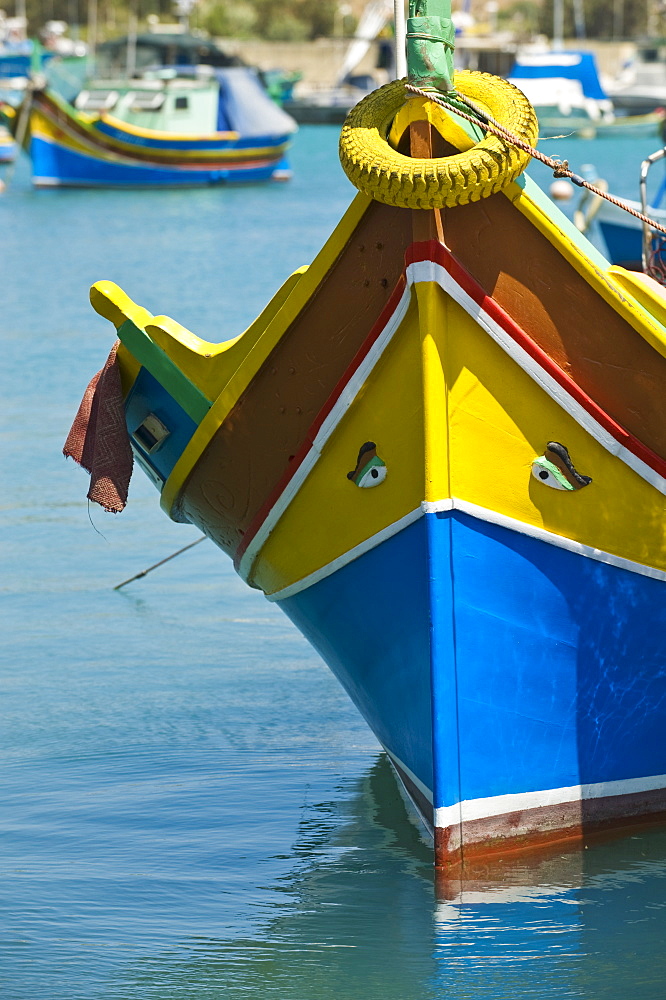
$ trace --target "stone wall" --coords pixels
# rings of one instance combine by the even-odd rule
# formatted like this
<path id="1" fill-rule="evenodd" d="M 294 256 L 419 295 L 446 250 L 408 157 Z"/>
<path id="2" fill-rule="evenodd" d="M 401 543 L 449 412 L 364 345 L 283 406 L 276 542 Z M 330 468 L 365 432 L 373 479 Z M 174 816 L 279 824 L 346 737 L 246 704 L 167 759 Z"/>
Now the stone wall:
<path id="1" fill-rule="evenodd" d="M 322 39 L 309 43 L 268 42 L 257 40 L 216 39 L 225 50 L 239 54 L 247 63 L 265 70 L 276 69 L 302 72 L 304 88 L 331 87 L 335 83 L 349 43 L 349 39 Z M 627 42 L 565 41 L 565 47 L 595 51 L 600 72 L 607 78 L 615 77 L 635 50 L 635 45 Z M 512 60 L 508 56 L 515 46 L 507 45 L 506 40 L 496 42 L 490 37 L 468 37 L 465 42 L 465 50 L 472 55 L 472 65 L 474 64 L 473 53 L 478 50 L 482 68 L 501 73 L 503 67 Z M 372 45 L 368 53 L 356 69 L 357 73 L 372 73 L 377 61 L 376 45 Z M 496 58 L 491 58 L 494 51 Z"/>

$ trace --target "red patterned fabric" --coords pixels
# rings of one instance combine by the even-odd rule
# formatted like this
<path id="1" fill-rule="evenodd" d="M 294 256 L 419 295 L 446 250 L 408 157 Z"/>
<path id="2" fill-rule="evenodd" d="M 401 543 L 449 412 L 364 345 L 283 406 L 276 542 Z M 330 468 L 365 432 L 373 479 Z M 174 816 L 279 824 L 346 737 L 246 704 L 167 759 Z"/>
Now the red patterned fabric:
<path id="1" fill-rule="evenodd" d="M 133 458 L 125 418 L 124 404 L 119 367 L 116 355 L 120 341 L 116 341 L 102 370 L 93 377 L 86 390 L 63 449 L 63 455 L 72 458 L 91 474 L 91 482 L 87 497 L 103 506 L 108 511 L 116 513 L 122 511 L 126 504 L 133 463 Z"/>

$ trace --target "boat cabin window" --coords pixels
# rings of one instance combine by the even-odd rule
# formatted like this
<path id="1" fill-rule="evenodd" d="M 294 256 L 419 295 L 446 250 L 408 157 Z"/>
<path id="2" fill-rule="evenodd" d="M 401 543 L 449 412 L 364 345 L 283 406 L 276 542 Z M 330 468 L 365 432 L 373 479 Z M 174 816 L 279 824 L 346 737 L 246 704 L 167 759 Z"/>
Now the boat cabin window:
<path id="1" fill-rule="evenodd" d="M 109 110 L 114 107 L 118 100 L 120 94 L 115 90 L 104 90 L 94 91 L 82 90 L 75 99 L 75 107 L 79 110 L 96 112 L 98 111 Z"/>
<path id="2" fill-rule="evenodd" d="M 130 97 L 129 110 L 133 112 L 148 111 L 156 111 L 160 109 L 164 103 L 164 94 L 161 92 L 133 92 L 128 96 Z"/>
<path id="3" fill-rule="evenodd" d="M 187 110 L 189 107 L 189 98 L 186 96 L 177 96 L 174 102 L 174 106 L 176 110 Z"/>

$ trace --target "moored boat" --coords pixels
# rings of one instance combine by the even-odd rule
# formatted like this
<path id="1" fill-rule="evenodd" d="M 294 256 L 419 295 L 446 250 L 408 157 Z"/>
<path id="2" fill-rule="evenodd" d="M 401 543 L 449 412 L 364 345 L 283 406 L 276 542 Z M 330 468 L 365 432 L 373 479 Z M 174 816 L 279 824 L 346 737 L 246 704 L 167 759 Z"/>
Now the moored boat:
<path id="1" fill-rule="evenodd" d="M 640 163 L 640 174 L 638 186 L 640 201 L 628 199 L 616 199 L 612 201 L 588 191 L 584 191 L 574 215 L 574 221 L 581 232 L 586 232 L 595 224 L 604 242 L 609 260 L 613 263 L 634 271 L 643 271 L 662 285 L 666 285 L 666 210 L 663 205 L 666 192 L 666 180 L 662 180 L 652 197 L 648 197 L 648 174 L 652 165 L 662 160 L 666 155 L 666 147 L 661 147 Z M 609 184 L 604 180 L 596 182 L 607 190 Z"/>
<path id="2" fill-rule="evenodd" d="M 32 162 L 33 184 L 38 187 L 73 186 L 175 186 L 284 179 L 290 175 L 286 153 L 296 125 L 290 117 L 269 98 L 253 70 L 245 67 L 201 68 L 188 75 L 172 70 L 158 70 L 139 79 L 98 80 L 86 85 L 72 105 L 50 89 L 29 88 L 29 121 L 24 142 Z M 19 110 L 13 117 L 17 123 L 22 115 Z"/>
<path id="3" fill-rule="evenodd" d="M 527 51 L 519 54 L 508 78 L 525 93 L 537 112 L 541 137 L 553 137 L 563 135 L 587 139 L 610 137 L 637 138 L 656 135 L 663 120 L 663 111 L 652 110 L 643 114 L 619 114 L 601 82 L 593 53 L 563 50 Z"/>
<path id="4" fill-rule="evenodd" d="M 0 126 L 0 163 L 8 163 L 14 161 L 16 154 L 16 145 L 12 136 L 7 128 Z"/>
<path id="5" fill-rule="evenodd" d="M 194 523 L 232 558 L 241 577 L 281 607 L 330 665 L 385 749 L 434 841 L 437 867 L 520 848 L 532 848 L 662 816 L 666 811 L 666 541 L 664 533 L 666 478 L 666 296 L 656 283 L 608 264 L 523 172 L 530 155 L 495 132 L 491 118 L 529 148 L 537 139 L 537 120 L 527 99 L 507 81 L 472 71 L 453 75 L 451 14 L 440 0 L 421 1 L 408 22 L 409 75 L 418 95 L 396 80 L 364 100 L 350 115 L 341 133 L 341 163 L 360 192 L 313 264 L 292 275 L 245 334 L 221 345 L 204 342 L 170 318 L 150 315 L 110 282 L 98 282 L 90 293 L 94 308 L 114 324 L 119 338 L 101 375 L 92 381 L 64 450 L 93 472 L 89 497 L 116 511 L 124 507 L 132 455 L 161 493 L 161 506 L 173 520 Z"/>

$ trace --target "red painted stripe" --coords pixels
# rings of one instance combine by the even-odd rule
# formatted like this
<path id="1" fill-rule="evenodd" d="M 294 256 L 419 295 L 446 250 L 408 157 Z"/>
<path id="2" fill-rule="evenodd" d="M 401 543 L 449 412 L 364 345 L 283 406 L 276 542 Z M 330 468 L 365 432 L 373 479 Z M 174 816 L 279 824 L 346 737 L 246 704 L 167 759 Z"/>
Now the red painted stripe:
<path id="1" fill-rule="evenodd" d="M 482 310 L 490 317 L 549 375 L 599 423 L 620 444 L 660 475 L 666 479 L 666 462 L 616 421 L 604 410 L 538 346 L 512 318 L 483 288 L 449 251 L 436 240 L 410 244 L 405 255 L 406 265 L 419 262 L 433 262 L 441 265 Z M 394 289 L 379 318 L 308 431 L 305 439 L 287 470 L 251 522 L 234 556 L 234 564 L 237 569 L 245 551 L 275 504 L 311 449 L 316 435 L 353 375 L 396 309 L 407 281 L 403 274 Z"/>
<path id="2" fill-rule="evenodd" d="M 406 276 L 402 274 L 377 320 L 310 427 L 302 444 L 283 475 L 251 522 L 234 556 L 234 564 L 237 569 L 245 551 L 277 501 L 282 494 L 311 449 L 315 438 L 325 420 L 330 413 L 354 374 L 371 349 L 397 308 L 406 286 Z"/>
<path id="3" fill-rule="evenodd" d="M 549 375 L 599 423 L 619 443 L 661 476 L 666 478 L 666 461 L 618 423 L 603 409 L 542 349 L 482 287 L 452 254 L 449 250 L 436 241 L 413 243 L 406 252 L 406 264 L 431 261 L 441 265 L 472 299 Z"/>

